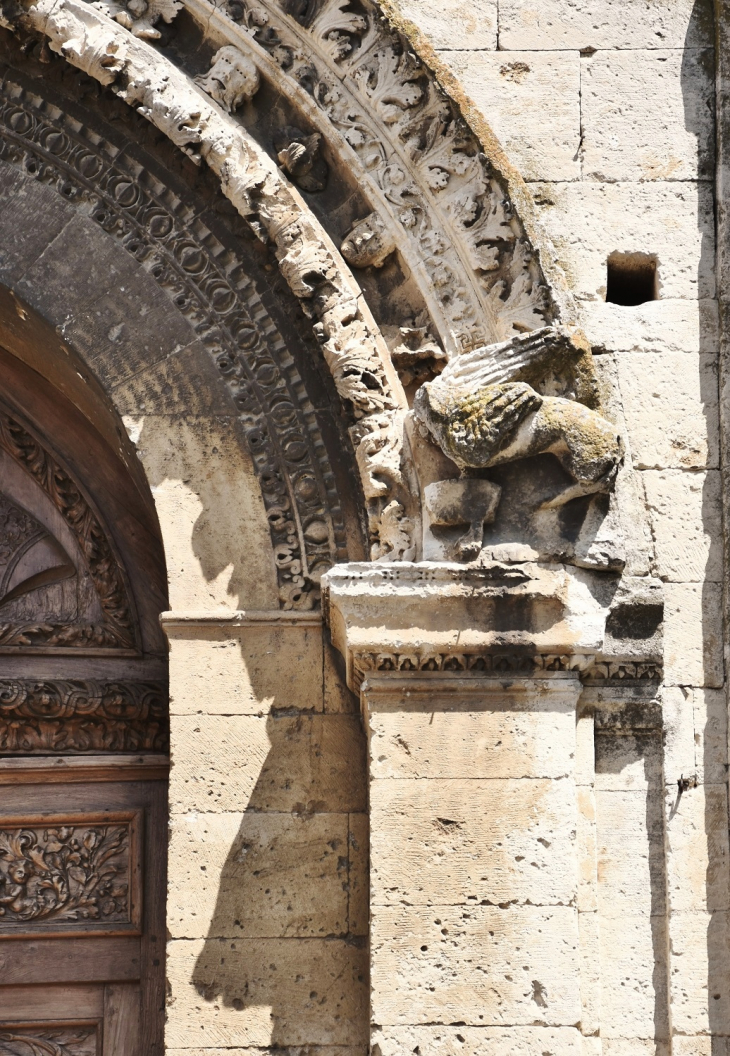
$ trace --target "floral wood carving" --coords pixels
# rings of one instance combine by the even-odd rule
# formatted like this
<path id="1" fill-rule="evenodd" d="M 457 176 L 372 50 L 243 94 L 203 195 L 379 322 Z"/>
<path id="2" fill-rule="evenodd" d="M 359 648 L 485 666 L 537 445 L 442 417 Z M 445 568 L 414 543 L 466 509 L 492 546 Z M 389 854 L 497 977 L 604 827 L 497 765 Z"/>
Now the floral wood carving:
<path id="1" fill-rule="evenodd" d="M 169 731 L 166 684 L 153 682 L 125 682 L 103 683 L 88 681 L 49 681 L 1 680 L 0 685 L 0 753 L 7 755 L 107 753 L 148 752 L 166 752 L 169 748 Z"/>
<path id="2" fill-rule="evenodd" d="M 76 484 L 49 452 L 19 422 L 0 408 L 0 447 L 16 461 L 40 486 L 69 526 L 85 559 L 89 574 L 97 594 L 103 616 L 103 623 L 99 625 L 72 624 L 57 626 L 43 622 L 17 626 L 0 622 L 0 646 L 22 646 L 41 645 L 57 647 L 91 647 L 132 649 L 135 644 L 134 620 L 122 569 L 111 547 L 107 535 L 98 518 Z"/>
<path id="3" fill-rule="evenodd" d="M 0 1024 L 0 1056 L 97 1056 L 97 1027 L 53 1027 L 49 1028 L 46 1024 L 28 1028 Z"/>
<path id="4" fill-rule="evenodd" d="M 0 935 L 27 931 L 30 924 L 43 930 L 64 925 L 79 925 L 85 929 L 92 923 L 103 930 L 115 929 L 132 923 L 132 818 L 121 824 L 80 823 L 72 819 L 54 818 L 43 823 L 24 822 L 0 828 Z"/>

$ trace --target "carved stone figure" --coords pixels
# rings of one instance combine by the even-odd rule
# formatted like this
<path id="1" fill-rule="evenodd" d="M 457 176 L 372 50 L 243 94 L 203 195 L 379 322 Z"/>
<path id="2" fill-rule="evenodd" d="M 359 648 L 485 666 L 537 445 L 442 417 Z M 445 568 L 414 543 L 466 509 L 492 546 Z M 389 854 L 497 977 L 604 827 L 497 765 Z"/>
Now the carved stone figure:
<path id="1" fill-rule="evenodd" d="M 542 504 L 544 509 L 560 506 L 578 497 L 611 490 L 622 458 L 622 443 L 614 425 L 594 411 L 570 398 L 543 394 L 533 387 L 558 372 L 579 354 L 566 334 L 554 328 L 546 328 L 504 343 L 481 348 L 452 360 L 437 379 L 419 388 L 413 409 L 446 455 L 464 471 L 488 468 L 543 453 L 552 453 L 575 483 Z"/>
<path id="2" fill-rule="evenodd" d="M 253 62 L 236 47 L 231 45 L 220 48 L 213 56 L 210 71 L 206 75 L 196 78 L 196 83 L 227 111 L 232 112 L 253 98 L 258 90 L 260 82 L 259 72 Z"/>
<path id="3" fill-rule="evenodd" d="M 183 6 L 180 0 L 98 0 L 93 6 L 111 17 L 135 36 L 144 39 L 155 40 L 160 38 L 161 32 L 154 27 L 160 19 L 170 24 Z"/>
<path id="4" fill-rule="evenodd" d="M 354 267 L 361 268 L 369 266 L 382 267 L 387 259 L 394 251 L 396 247 L 395 237 L 377 213 L 373 213 L 355 224 L 341 244 L 341 251 L 346 261 Z"/>
<path id="5" fill-rule="evenodd" d="M 274 146 L 279 164 L 299 187 L 308 192 L 318 192 L 325 190 L 328 174 L 328 165 L 320 153 L 321 137 L 319 133 L 308 134 L 297 128 L 290 126 L 286 126 L 274 135 Z"/>

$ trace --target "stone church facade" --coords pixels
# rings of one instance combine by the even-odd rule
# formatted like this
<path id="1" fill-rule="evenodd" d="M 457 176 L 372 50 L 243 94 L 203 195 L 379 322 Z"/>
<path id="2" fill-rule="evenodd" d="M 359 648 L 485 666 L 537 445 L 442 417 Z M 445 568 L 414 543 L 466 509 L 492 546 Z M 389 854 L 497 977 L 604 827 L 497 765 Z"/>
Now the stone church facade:
<path id="1" fill-rule="evenodd" d="M 728 222 L 730 9 L 720 0 L 355 0 L 0 0 L 0 1055 L 5 1056 L 656 1056 L 728 1056 L 730 1033 L 727 658 Z"/>

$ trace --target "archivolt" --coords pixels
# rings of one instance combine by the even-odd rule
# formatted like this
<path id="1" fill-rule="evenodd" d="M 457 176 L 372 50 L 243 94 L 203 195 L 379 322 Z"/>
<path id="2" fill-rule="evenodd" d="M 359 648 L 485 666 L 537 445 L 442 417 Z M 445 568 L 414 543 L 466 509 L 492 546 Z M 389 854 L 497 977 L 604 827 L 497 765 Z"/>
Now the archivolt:
<path id="1" fill-rule="evenodd" d="M 310 318 L 339 393 L 350 416 L 350 430 L 367 504 L 373 559 L 414 556 L 413 529 L 419 511 L 402 472 L 402 415 L 408 406 L 385 341 L 354 278 L 315 215 L 316 203 L 309 207 L 240 119 L 223 111 L 199 85 L 232 110 L 241 101 L 215 91 L 215 76 L 205 77 L 199 63 L 227 44 L 233 57 L 255 62 L 254 80 L 261 73 L 309 128 L 316 128 L 372 213 L 367 220 L 383 251 L 360 261 L 345 239 L 342 250 L 355 266 L 379 265 L 396 247 L 447 352 L 453 354 L 555 321 L 571 323 L 570 302 L 558 275 L 549 286 L 531 227 L 529 197 L 485 128 L 477 139 L 427 66 L 373 4 L 354 0 L 227 0 L 226 13 L 204 0 L 153 0 L 132 10 L 123 0 L 42 0 L 26 8 L 7 0 L 0 5 L 5 26 L 44 35 L 53 49 L 136 108 L 195 161 L 204 160 L 219 177 L 223 191 L 259 236 L 273 243 L 282 275 Z M 196 24 L 197 40 L 180 40 L 173 60 L 146 41 L 161 37 L 156 24 L 172 21 L 184 5 L 190 17 L 182 37 Z M 325 224 L 341 240 L 336 221 Z"/>

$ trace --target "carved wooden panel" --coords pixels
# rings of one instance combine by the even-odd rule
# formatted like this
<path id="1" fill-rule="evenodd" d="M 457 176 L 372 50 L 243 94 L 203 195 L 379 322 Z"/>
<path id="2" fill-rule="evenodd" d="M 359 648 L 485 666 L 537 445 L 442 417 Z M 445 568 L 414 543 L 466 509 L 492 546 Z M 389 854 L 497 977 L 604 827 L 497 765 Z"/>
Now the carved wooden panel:
<path id="1" fill-rule="evenodd" d="M 166 752 L 169 747 L 169 724 L 167 714 L 167 685 L 161 682 L 99 682 L 91 680 L 0 680 L 0 753 L 5 755 L 152 752 Z"/>
<path id="2" fill-rule="evenodd" d="M 0 455 L 7 456 L 24 472 L 26 482 L 20 503 L 15 495 L 0 495 L 0 649 L 24 650 L 31 646 L 49 649 L 134 650 L 136 643 L 135 619 L 123 569 L 104 526 L 86 496 L 54 455 L 11 414 L 0 406 Z M 67 540 L 65 546 L 49 530 L 41 511 L 45 507 L 61 518 Z"/>
<path id="3" fill-rule="evenodd" d="M 0 936 L 98 933 L 111 935 L 138 931 L 141 917 L 140 876 L 141 870 L 140 813 L 70 816 L 57 815 L 32 818 L 0 818 Z"/>
<path id="4" fill-rule="evenodd" d="M 0 1024 L 0 1056 L 99 1056 L 99 1034 L 96 1024 L 76 1025 L 52 1025 L 46 1024 L 24 1025 Z"/>

